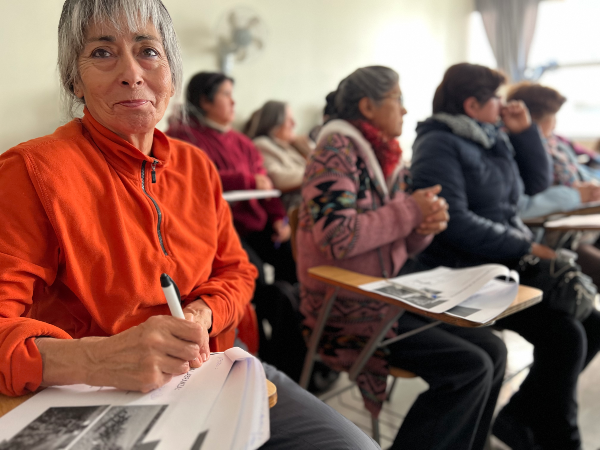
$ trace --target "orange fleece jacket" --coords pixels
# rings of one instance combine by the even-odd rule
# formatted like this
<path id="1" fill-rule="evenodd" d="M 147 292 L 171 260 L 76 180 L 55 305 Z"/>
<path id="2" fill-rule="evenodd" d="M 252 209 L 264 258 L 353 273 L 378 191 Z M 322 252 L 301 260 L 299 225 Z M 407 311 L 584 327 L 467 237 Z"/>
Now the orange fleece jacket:
<path id="1" fill-rule="evenodd" d="M 176 281 L 185 304 L 201 297 L 213 310 L 213 318 L 210 345 L 212 351 L 221 351 L 233 345 L 235 329 L 252 297 L 256 269 L 250 264 L 233 227 L 229 206 L 223 199 L 218 173 L 205 154 L 189 144 L 172 139 L 155 129 L 151 156 L 147 156 L 100 124 L 86 111 L 83 119 L 73 120 L 50 135 L 18 145 L 0 156 L 0 359 L 0 392 L 9 395 L 20 395 L 38 388 L 42 380 L 42 361 L 33 337 L 48 336 L 63 339 L 113 335 L 146 321 L 150 316 L 170 313 L 160 286 L 160 273 L 167 273 Z"/>

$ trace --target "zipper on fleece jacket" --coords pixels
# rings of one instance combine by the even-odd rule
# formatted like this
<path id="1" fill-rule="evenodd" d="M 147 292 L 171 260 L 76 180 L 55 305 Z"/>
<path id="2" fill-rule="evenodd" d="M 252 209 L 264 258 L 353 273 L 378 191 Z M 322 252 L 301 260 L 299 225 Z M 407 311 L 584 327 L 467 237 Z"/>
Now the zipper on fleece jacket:
<path id="1" fill-rule="evenodd" d="M 141 175 L 142 189 L 146 196 L 151 200 L 155 207 L 157 212 L 158 217 L 157 230 L 158 239 L 164 255 L 169 256 L 164 246 L 163 240 L 161 232 L 162 213 L 158 205 L 154 199 L 150 196 L 146 190 L 145 182 L 145 178 L 146 166 L 147 161 L 142 161 Z M 156 182 L 155 167 L 157 160 L 154 160 L 152 167 L 152 182 L 155 183 Z"/>

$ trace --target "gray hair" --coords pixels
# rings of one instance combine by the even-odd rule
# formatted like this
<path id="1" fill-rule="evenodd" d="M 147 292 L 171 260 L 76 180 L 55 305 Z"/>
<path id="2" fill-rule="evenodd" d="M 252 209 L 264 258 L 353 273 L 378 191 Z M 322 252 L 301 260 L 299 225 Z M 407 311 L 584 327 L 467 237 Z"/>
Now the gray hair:
<path id="1" fill-rule="evenodd" d="M 73 89 L 75 80 L 79 77 L 78 68 L 78 59 L 85 45 L 85 35 L 87 28 L 92 22 L 103 23 L 108 23 L 121 32 L 127 30 L 134 32 L 147 23 L 151 21 L 160 33 L 170 68 L 173 85 L 177 94 L 181 91 L 183 72 L 180 50 L 176 34 L 168 11 L 160 0 L 66 0 L 63 7 L 58 30 L 58 66 L 61 83 L 63 104 L 66 112 L 71 117 L 75 116 L 77 108 L 84 102 L 75 96 Z M 122 30 L 124 22 L 128 29 Z"/>
<path id="2" fill-rule="evenodd" d="M 376 102 L 379 102 L 384 99 L 386 94 L 394 88 L 399 83 L 399 74 L 390 68 L 382 66 L 370 66 L 358 69 L 341 81 L 335 94 L 334 102 L 335 112 L 334 117 L 347 120 L 355 120 L 363 118 L 359 108 L 359 101 L 365 97 L 369 98 Z"/>
<path id="3" fill-rule="evenodd" d="M 249 120 L 244 127 L 244 133 L 251 139 L 262 136 L 270 136 L 274 129 L 280 126 L 285 122 L 287 105 L 285 102 L 277 101 L 267 101 L 260 109 L 254 112 Z"/>

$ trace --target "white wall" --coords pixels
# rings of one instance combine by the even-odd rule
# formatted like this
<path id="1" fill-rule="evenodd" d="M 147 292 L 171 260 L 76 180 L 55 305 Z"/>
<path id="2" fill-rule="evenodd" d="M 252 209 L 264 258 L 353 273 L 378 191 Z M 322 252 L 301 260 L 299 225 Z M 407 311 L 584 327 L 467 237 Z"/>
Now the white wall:
<path id="1" fill-rule="evenodd" d="M 472 0 L 248 0 L 241 5 L 253 8 L 266 24 L 268 34 L 264 50 L 253 60 L 235 65 L 232 74 L 236 80 L 235 96 L 237 103 L 238 123 L 243 122 L 253 110 L 269 99 L 288 100 L 295 112 L 300 131 L 306 131 L 319 120 L 325 95 L 336 87 L 340 80 L 358 67 L 374 64 L 388 65 L 399 71 L 408 113 L 405 119 L 405 133 L 401 139 L 404 149 L 409 150 L 413 140 L 415 123 L 430 114 L 433 92 L 447 66 L 466 59 L 468 14 L 472 11 Z M 0 40 L 3 50 L 0 78 L 0 152 L 22 141 L 51 132 L 63 121 L 59 111 L 58 77 L 55 67 L 57 39 L 56 32 L 63 0 L 0 0 Z M 186 81 L 199 70 L 217 70 L 217 58 L 211 50 L 215 45 L 214 31 L 219 21 L 230 8 L 241 4 L 234 0 L 163 0 L 171 14 L 182 45 Z M 158 126 L 164 128 L 165 120 Z"/>

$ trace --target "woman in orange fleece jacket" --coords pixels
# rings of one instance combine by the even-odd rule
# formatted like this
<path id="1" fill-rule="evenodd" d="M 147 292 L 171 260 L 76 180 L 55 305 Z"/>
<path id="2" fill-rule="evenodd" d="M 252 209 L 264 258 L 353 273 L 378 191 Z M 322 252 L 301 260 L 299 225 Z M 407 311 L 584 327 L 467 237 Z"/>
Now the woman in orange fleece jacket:
<path id="1" fill-rule="evenodd" d="M 169 138 L 155 128 L 175 91 L 181 84 L 181 63 L 177 41 L 168 12 L 159 0 L 66 0 L 59 26 L 59 72 L 72 111 L 77 102 L 85 105 L 84 116 L 58 129 L 51 135 L 24 143 L 0 155 L 0 392 L 18 396 L 42 386 L 82 383 L 142 391 L 150 390 L 204 362 L 212 350 L 223 350 L 233 345 L 234 333 L 252 295 L 256 271 L 247 258 L 233 227 L 229 207 L 223 199 L 217 171 L 203 152 L 188 144 Z M 262 448 L 378 449 L 359 429 L 272 367 L 264 364 L 266 376 L 277 385 L 278 403 L 271 415 L 271 439 Z M 171 317 L 159 283 L 160 273 L 168 273 L 179 285 L 187 321 Z"/>

